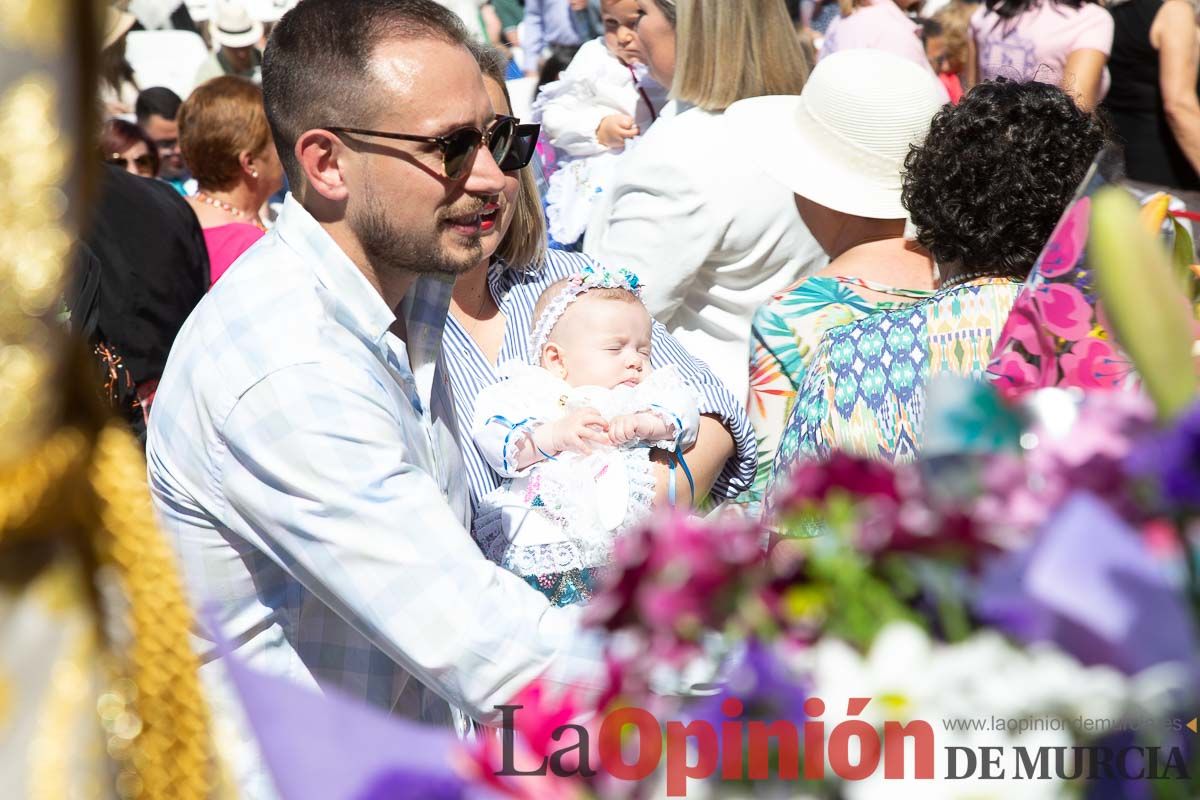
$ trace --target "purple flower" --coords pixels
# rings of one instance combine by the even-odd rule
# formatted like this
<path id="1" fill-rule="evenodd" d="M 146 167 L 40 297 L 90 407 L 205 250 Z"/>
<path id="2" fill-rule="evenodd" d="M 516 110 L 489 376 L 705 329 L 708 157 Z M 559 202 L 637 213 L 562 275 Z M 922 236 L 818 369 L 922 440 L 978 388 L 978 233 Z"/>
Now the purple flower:
<path id="1" fill-rule="evenodd" d="M 1195 669 L 1198 655 L 1196 633 L 1182 591 L 1176 587 L 1138 534 L 1104 502 L 1089 493 L 1073 494 L 1026 548 L 994 560 L 983 574 L 973 606 L 979 619 L 1025 642 L 1050 640 L 1085 664 L 1108 664 L 1131 675 L 1162 662 L 1178 662 Z"/>
<path id="2" fill-rule="evenodd" d="M 1127 464 L 1132 473 L 1148 478 L 1157 485 L 1161 499 L 1175 512 L 1200 510 L 1200 402 L 1177 419 L 1170 427 L 1139 440 L 1129 456 Z"/>
<path id="3" fill-rule="evenodd" d="M 769 722 L 777 720 L 789 720 L 800 726 L 805 718 L 803 707 L 807 694 L 804 684 L 791 671 L 780 657 L 779 645 L 768 645 L 756 639 L 749 639 L 724 678 L 720 692 L 692 704 L 685 712 L 690 719 L 707 721 L 718 729 L 722 722 L 731 718 Z M 733 717 L 728 716 L 722 706 L 728 699 L 736 699 L 743 707 L 742 713 Z"/>

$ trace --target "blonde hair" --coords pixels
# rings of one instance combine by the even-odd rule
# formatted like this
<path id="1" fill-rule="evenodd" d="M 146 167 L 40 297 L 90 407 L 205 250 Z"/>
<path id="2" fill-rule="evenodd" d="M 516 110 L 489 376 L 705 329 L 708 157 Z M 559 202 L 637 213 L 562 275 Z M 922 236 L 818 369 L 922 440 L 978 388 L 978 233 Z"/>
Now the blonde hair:
<path id="1" fill-rule="evenodd" d="M 948 59 L 959 67 L 958 72 L 965 68 L 968 55 L 969 20 L 978 6 L 978 4 L 955 0 L 935 13 L 932 19 L 940 24 L 945 38 Z"/>
<path id="2" fill-rule="evenodd" d="M 495 256 L 509 266 L 520 269 L 535 267 L 543 260 L 546 248 L 546 226 L 532 163 L 519 171 L 519 187 L 512 220 L 506 233 L 496 251 Z M 475 57 L 483 75 L 498 85 L 501 89 L 510 109 L 512 105 L 505 79 L 506 59 L 498 50 L 472 41 L 469 48 Z"/>
<path id="3" fill-rule="evenodd" d="M 518 269 L 534 268 L 541 264 L 546 252 L 546 225 L 532 164 L 520 170 L 519 179 L 520 184 L 513 217 L 507 232 L 496 252 L 496 256 L 509 266 Z"/>
<path id="4" fill-rule="evenodd" d="M 738 100 L 767 95 L 795 95 L 801 93 L 810 68 L 783 2 L 776 0 L 677 0 L 678 23 L 676 28 L 677 56 L 672 96 L 709 111 L 722 111 Z"/>
<path id="5" fill-rule="evenodd" d="M 839 9 L 841 17 L 849 17 L 856 9 L 868 6 L 872 4 L 869 0 L 838 0 Z M 888 3 L 893 0 L 887 0 Z"/>

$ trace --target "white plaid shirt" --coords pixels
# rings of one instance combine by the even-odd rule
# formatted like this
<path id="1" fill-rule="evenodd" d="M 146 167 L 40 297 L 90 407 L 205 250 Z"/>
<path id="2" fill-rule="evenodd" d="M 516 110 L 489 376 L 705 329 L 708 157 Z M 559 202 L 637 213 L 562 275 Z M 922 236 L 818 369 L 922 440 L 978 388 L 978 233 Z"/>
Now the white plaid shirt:
<path id="1" fill-rule="evenodd" d="M 576 634 L 576 610 L 552 608 L 541 594 L 482 555 L 468 533 L 469 502 L 447 381 L 438 364 L 451 283 L 431 277 L 419 279 L 402 304 L 408 346 L 388 330 L 396 318 L 368 281 L 310 215 L 289 195 L 276 227 L 242 256 L 193 312 L 175 342 L 151 414 L 147 452 L 151 489 L 164 527 L 176 545 L 194 603 L 215 603 L 220 625 L 240 656 L 261 669 L 309 684 L 332 685 L 396 714 L 446 724 L 465 722 L 451 707 L 484 721 L 496 718 L 494 708 L 539 674 L 549 681 L 597 688 L 600 672 L 592 644 Z"/>

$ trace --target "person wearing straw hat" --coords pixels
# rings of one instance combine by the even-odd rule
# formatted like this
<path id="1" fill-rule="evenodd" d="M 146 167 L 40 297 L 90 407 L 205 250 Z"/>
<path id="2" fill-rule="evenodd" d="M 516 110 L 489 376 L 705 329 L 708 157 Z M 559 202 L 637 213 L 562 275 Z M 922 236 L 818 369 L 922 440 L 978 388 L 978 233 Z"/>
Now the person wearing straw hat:
<path id="1" fill-rule="evenodd" d="M 223 75 L 234 75 L 260 83 L 262 56 L 257 47 L 264 35 L 264 28 L 262 23 L 250 15 L 242 0 L 216 0 L 213 6 L 213 15 L 209 25 L 211 38 L 217 49 L 201 66 L 197 72 L 196 85 Z"/>
<path id="2" fill-rule="evenodd" d="M 928 253 L 905 237 L 906 213 L 901 202 L 901 171 L 910 146 L 923 139 L 945 95 L 930 72 L 898 56 L 880 50 L 858 49 L 834 54 L 818 62 L 802 95 L 753 98 L 735 103 L 725 112 L 745 139 L 759 143 L 752 149 L 764 172 L 793 192 L 801 218 L 831 260 L 827 267 L 777 293 L 754 314 L 750 347 L 750 415 L 759 443 L 759 472 L 746 500 L 753 506 L 761 499 L 778 442 L 808 363 L 827 329 L 853 321 L 879 308 L 890 308 L 931 294 L 934 267 Z"/>

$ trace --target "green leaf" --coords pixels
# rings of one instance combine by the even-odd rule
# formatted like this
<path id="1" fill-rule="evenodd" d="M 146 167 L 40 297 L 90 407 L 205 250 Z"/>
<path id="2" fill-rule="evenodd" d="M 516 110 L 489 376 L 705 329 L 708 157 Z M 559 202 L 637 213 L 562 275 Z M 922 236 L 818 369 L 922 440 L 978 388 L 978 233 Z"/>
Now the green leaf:
<path id="1" fill-rule="evenodd" d="M 1160 418 L 1170 420 L 1190 405 L 1196 392 L 1196 376 L 1192 361 L 1193 322 L 1188 302 L 1181 294 L 1164 249 L 1140 222 L 1138 204 L 1125 190 L 1105 186 L 1094 196 L 1089 247 L 1101 298 L 1119 342 L 1132 359 L 1148 393 L 1157 406 Z"/>

